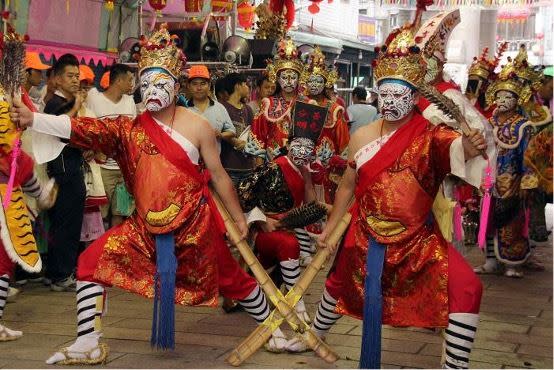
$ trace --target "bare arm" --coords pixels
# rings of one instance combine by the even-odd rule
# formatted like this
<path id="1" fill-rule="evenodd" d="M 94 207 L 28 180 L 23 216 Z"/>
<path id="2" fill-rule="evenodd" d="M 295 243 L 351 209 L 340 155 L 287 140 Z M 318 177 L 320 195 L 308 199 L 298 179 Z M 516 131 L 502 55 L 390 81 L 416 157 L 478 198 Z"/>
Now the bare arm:
<path id="1" fill-rule="evenodd" d="M 211 174 L 213 186 L 221 198 L 224 204 L 236 223 L 241 233 L 242 238 L 246 237 L 248 231 L 245 218 L 239 203 L 237 195 L 231 180 L 222 166 L 217 149 L 217 144 L 214 132 L 206 121 L 202 121 L 199 127 L 198 133 L 199 139 L 201 156 L 207 168 Z"/>
<path id="2" fill-rule="evenodd" d="M 314 186 L 312 180 L 311 174 L 304 166 L 301 170 L 302 175 L 304 180 L 304 189 L 305 195 L 304 200 L 307 204 L 311 202 L 316 201 L 316 196 Z"/>

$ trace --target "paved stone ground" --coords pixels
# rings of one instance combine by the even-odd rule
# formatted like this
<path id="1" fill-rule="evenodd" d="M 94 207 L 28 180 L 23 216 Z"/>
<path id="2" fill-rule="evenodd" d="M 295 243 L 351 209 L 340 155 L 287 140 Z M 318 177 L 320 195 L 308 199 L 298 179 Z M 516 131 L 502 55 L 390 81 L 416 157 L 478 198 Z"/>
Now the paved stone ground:
<path id="1" fill-rule="evenodd" d="M 175 351 L 163 353 L 153 351 L 149 344 L 152 309 L 151 301 L 112 288 L 109 292 L 108 313 L 104 321 L 104 339 L 112 349 L 105 368 L 230 368 L 224 359 L 233 347 L 248 335 L 255 326 L 252 320 L 244 313 L 225 314 L 221 309 L 177 307 L 176 336 L 177 347 Z M 472 368 L 553 368 L 552 291 L 552 246 L 537 249 L 537 255 L 547 267 L 545 272 L 528 272 L 522 280 L 516 280 L 500 276 L 483 276 L 485 291 L 482 304 L 480 325 L 471 359 Z M 13 303 L 7 305 L 4 319 L 10 327 L 24 331 L 24 338 L 14 342 L 0 343 L 0 368 L 39 368 L 48 367 L 43 361 L 58 347 L 70 344 L 75 337 L 75 293 L 55 293 L 40 285 L 28 285 Z M 311 354 L 273 354 L 260 350 L 244 364 L 242 368 L 358 368 L 361 322 L 344 317 L 333 328 L 327 341 L 341 356 L 336 364 L 328 364 Z M 397 329 L 384 327 L 382 361 L 384 368 L 435 368 L 440 365 L 441 335 L 422 329 Z M 322 291 L 324 275 L 320 274 L 305 298 L 312 314 Z M 476 249 L 469 253 L 469 259 L 475 266 L 484 259 Z"/>

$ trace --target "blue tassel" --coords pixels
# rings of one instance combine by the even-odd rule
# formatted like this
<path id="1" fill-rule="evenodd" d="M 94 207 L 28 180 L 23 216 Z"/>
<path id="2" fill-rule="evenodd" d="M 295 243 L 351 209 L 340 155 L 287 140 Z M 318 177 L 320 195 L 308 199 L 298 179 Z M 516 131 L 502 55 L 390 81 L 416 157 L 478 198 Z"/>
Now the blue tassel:
<path id="1" fill-rule="evenodd" d="M 154 283 L 155 285 L 155 291 L 153 316 L 151 342 L 151 346 L 162 350 L 175 348 L 175 285 L 177 265 L 177 261 L 175 255 L 175 245 L 173 233 L 156 235 L 155 240 L 156 245 L 157 269 Z"/>
<path id="2" fill-rule="evenodd" d="M 368 248 L 366 267 L 366 275 L 364 285 L 365 294 L 364 303 L 362 341 L 359 368 L 364 369 L 379 369 L 381 361 L 381 338 L 382 316 L 382 307 L 383 303 L 381 281 L 386 247 L 370 238 L 370 242 Z"/>

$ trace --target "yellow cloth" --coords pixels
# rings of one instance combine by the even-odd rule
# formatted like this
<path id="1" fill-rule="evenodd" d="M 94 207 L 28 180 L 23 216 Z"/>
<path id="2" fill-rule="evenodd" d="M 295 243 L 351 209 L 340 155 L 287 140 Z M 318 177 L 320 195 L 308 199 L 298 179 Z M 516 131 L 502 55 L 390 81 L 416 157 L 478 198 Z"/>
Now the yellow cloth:
<path id="1" fill-rule="evenodd" d="M 456 202 L 449 199 L 445 197 L 442 190 L 438 192 L 433 204 L 433 208 L 432 208 L 434 216 L 443 236 L 448 242 L 452 242 L 453 228 L 453 212 Z"/>

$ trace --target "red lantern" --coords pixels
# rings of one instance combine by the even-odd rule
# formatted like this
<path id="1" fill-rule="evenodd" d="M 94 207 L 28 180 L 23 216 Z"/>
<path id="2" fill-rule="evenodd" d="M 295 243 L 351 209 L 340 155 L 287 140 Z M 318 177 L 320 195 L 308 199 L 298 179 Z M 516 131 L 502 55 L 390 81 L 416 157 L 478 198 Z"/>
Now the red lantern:
<path id="1" fill-rule="evenodd" d="M 254 22 L 255 14 L 255 7 L 251 5 L 249 1 L 244 1 L 237 6 L 238 18 L 239 25 L 245 29 L 249 29 L 253 26 Z"/>
<path id="2" fill-rule="evenodd" d="M 312 4 L 308 7 L 308 11 L 312 14 L 316 14 L 320 12 L 319 3 L 323 2 L 321 1 L 323 0 L 310 0 L 310 1 Z"/>
<path id="3" fill-rule="evenodd" d="M 149 4 L 152 8 L 153 9 L 157 11 L 155 12 L 161 12 L 166 6 L 166 4 L 167 0 L 148 0 Z"/>

